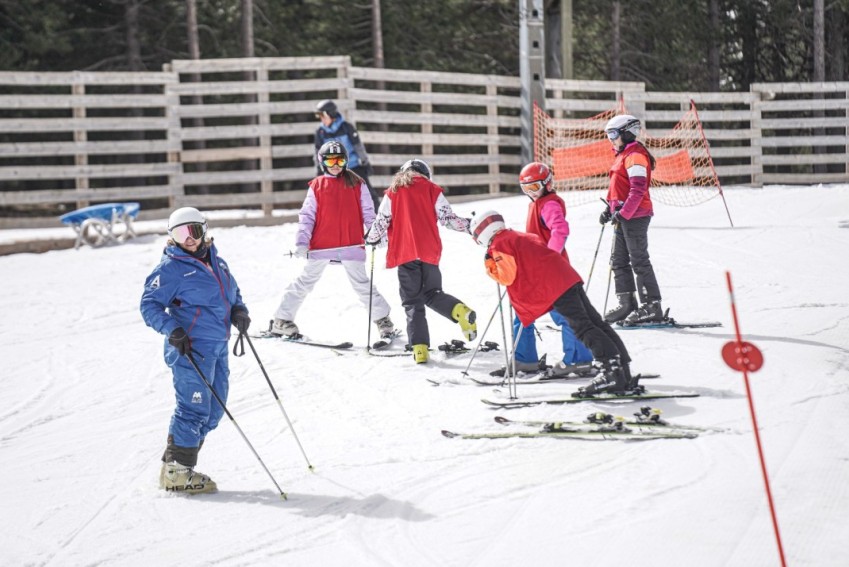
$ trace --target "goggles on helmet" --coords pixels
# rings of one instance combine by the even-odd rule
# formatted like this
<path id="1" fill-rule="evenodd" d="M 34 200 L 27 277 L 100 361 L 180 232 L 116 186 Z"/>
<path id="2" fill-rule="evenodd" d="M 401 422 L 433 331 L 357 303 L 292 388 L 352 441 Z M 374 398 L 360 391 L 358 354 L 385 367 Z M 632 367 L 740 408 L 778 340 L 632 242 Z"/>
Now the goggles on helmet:
<path id="1" fill-rule="evenodd" d="M 202 241 L 206 233 L 206 223 L 187 223 L 172 228 L 169 233 L 172 239 L 179 244 L 184 244 L 189 237 L 197 241 Z"/>
<path id="2" fill-rule="evenodd" d="M 527 183 L 520 183 L 520 187 L 525 194 L 531 195 L 535 195 L 542 191 L 545 187 L 545 181 L 534 181 Z"/>
<path id="3" fill-rule="evenodd" d="M 613 141 L 620 137 L 621 133 L 619 130 L 607 130 L 606 132 L 607 136 L 610 141 Z"/>
<path id="4" fill-rule="evenodd" d="M 347 164 L 347 160 L 344 156 L 338 155 L 331 155 L 323 157 L 323 164 L 327 167 L 332 167 L 336 166 L 343 167 Z"/>

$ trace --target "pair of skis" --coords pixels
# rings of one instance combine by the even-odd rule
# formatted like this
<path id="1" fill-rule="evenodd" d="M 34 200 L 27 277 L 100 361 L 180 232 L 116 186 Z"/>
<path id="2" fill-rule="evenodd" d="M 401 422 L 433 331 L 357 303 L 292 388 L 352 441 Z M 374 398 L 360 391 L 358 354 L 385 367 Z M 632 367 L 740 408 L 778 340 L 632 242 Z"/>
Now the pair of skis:
<path id="1" fill-rule="evenodd" d="M 536 430 L 502 431 L 497 432 L 459 433 L 443 429 L 442 434 L 449 438 L 474 439 L 535 438 L 577 439 L 588 440 L 616 440 L 691 439 L 706 431 L 720 431 L 718 429 L 682 424 L 672 424 L 660 418 L 660 410 L 645 406 L 630 419 L 601 412 L 594 412 L 583 421 L 512 420 L 499 416 L 494 417 L 496 423 L 507 426 L 536 427 Z"/>

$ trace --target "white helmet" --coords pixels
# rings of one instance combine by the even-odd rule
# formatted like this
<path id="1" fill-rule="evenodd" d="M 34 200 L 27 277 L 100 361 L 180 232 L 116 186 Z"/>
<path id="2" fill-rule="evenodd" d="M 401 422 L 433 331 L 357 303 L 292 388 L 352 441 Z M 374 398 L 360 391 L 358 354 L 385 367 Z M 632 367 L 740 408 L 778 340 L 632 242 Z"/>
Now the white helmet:
<path id="1" fill-rule="evenodd" d="M 493 238 L 497 233 L 506 228 L 503 217 L 498 212 L 489 210 L 475 215 L 470 224 L 470 231 L 475 241 L 482 246 L 488 247 Z"/>
<path id="2" fill-rule="evenodd" d="M 626 114 L 622 114 L 612 118 L 606 123 L 605 130 L 609 139 L 614 140 L 620 136 L 622 136 L 625 143 L 633 142 L 639 135 L 641 130 L 641 125 L 640 120 L 633 116 Z"/>
<path id="3" fill-rule="evenodd" d="M 169 218 L 168 225 L 168 231 L 170 236 L 174 229 L 180 226 L 192 224 L 198 224 L 202 225 L 202 230 L 204 236 L 207 230 L 207 224 L 206 220 L 200 212 L 196 208 L 190 207 L 182 207 L 172 212 Z"/>

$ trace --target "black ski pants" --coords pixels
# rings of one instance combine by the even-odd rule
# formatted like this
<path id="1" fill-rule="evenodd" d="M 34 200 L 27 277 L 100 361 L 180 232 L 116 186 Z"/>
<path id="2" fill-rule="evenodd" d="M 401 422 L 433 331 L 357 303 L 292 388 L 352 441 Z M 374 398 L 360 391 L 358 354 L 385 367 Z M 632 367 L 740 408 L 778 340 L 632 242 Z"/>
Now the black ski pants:
<path id="1" fill-rule="evenodd" d="M 647 231 L 652 217 L 640 217 L 628 220 L 623 219 L 620 223 L 614 226 L 615 241 L 611 261 L 612 269 L 614 274 L 615 292 L 619 294 L 638 291 L 640 303 L 644 303 L 661 299 L 660 289 L 649 257 Z"/>
<path id="2" fill-rule="evenodd" d="M 407 329 L 407 334 L 410 345 L 424 344 L 430 346 L 429 331 L 425 311 L 425 306 L 453 321 L 452 312 L 454 308 L 461 301 L 442 290 L 442 276 L 438 266 L 426 263 L 419 260 L 415 260 L 398 266 L 399 292 L 406 315 Z"/>
<path id="3" fill-rule="evenodd" d="M 631 359 L 625 346 L 618 334 L 601 316 L 590 302 L 586 294 L 582 283 L 577 283 L 558 298 L 552 307 L 566 318 L 578 339 L 591 351 L 595 360 L 605 362 L 618 357 L 623 364 L 629 363 Z"/>

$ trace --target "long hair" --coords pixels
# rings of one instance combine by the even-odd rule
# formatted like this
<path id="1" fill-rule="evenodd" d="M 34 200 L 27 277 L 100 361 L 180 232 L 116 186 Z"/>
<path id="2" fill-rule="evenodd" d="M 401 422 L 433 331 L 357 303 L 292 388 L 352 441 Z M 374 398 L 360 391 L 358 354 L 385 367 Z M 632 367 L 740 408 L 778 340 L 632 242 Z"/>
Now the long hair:
<path id="1" fill-rule="evenodd" d="M 410 186 L 415 176 L 423 177 L 422 175 L 411 169 L 398 172 L 394 175 L 389 187 L 389 191 L 396 192 L 402 187 Z"/>
<path id="2" fill-rule="evenodd" d="M 340 176 L 344 179 L 346 186 L 351 187 L 359 187 L 365 182 L 364 179 L 354 172 L 346 168 Z"/>

